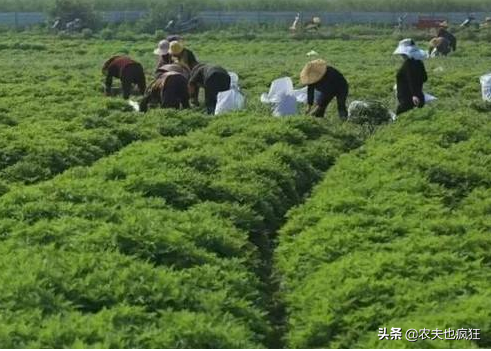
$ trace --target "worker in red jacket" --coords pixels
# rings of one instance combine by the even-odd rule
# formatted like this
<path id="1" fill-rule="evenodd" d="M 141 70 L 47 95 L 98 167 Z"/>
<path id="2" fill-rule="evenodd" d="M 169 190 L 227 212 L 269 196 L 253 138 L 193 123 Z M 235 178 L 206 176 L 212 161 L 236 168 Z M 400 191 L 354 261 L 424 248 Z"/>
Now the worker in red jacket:
<path id="1" fill-rule="evenodd" d="M 139 92 L 143 95 L 146 89 L 146 81 L 144 71 L 142 65 L 128 57 L 124 56 L 114 56 L 104 63 L 102 71 L 106 77 L 105 86 L 105 92 L 107 96 L 111 95 L 113 78 L 117 78 L 120 79 L 122 84 L 123 98 L 128 99 L 131 93 L 132 88 L 134 84 L 138 86 Z"/>
<path id="2" fill-rule="evenodd" d="M 162 108 L 185 109 L 190 108 L 189 102 L 188 81 L 190 73 L 187 67 L 177 64 L 170 64 L 162 66 L 158 70 L 159 76 L 152 82 L 150 84 L 140 104 L 140 112 L 147 112 L 149 105 L 153 103 L 159 103 L 160 107 Z"/>

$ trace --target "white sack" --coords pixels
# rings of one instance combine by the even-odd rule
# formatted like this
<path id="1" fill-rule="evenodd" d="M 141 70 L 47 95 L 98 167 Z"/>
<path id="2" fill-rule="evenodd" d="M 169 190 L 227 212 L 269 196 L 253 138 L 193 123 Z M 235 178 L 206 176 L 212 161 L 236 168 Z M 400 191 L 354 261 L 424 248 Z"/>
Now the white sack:
<path id="1" fill-rule="evenodd" d="M 235 89 L 230 89 L 230 90 L 219 93 L 217 97 L 217 103 L 215 111 L 215 115 L 219 115 L 228 112 L 240 110 L 244 108 L 245 104 L 245 98 L 239 90 Z"/>

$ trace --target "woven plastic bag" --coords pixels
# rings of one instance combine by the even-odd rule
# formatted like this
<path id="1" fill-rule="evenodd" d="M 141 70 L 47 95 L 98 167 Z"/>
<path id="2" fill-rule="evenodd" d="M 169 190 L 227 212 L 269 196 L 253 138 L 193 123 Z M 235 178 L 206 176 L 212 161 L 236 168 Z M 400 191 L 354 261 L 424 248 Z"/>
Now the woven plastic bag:
<path id="1" fill-rule="evenodd" d="M 482 97 L 483 101 L 491 102 L 491 73 L 487 74 L 480 77 L 480 81 L 482 90 Z"/>
<path id="2" fill-rule="evenodd" d="M 234 88 L 227 91 L 220 92 L 217 97 L 217 102 L 215 111 L 215 115 L 218 115 L 233 111 L 235 111 L 243 109 L 245 105 L 245 98 L 241 92 L 238 89 Z"/>
<path id="3" fill-rule="evenodd" d="M 278 101 L 274 105 L 273 112 L 273 116 L 277 117 L 288 116 L 297 114 L 297 101 L 295 96 L 291 94 L 282 94 L 278 97 Z"/>

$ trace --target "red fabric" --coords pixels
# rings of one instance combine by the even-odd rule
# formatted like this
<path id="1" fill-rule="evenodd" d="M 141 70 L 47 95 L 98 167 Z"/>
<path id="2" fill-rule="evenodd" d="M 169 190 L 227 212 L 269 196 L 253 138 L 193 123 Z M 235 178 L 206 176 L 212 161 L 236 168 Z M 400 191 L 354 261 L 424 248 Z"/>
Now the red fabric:
<path id="1" fill-rule="evenodd" d="M 110 75 L 116 78 L 121 78 L 123 70 L 129 65 L 134 64 L 138 63 L 137 62 L 128 57 L 124 56 L 117 56 L 112 58 L 105 64 L 107 65 L 108 75 Z"/>

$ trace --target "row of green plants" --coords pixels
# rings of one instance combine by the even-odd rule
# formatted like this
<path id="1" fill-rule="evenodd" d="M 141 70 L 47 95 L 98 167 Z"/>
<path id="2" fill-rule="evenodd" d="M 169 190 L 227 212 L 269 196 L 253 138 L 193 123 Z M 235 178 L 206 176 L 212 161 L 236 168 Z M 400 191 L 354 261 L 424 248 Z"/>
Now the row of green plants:
<path id="1" fill-rule="evenodd" d="M 103 78 L 100 69 L 105 59 L 115 54 L 128 54 L 144 64 L 150 81 L 156 58 L 152 52 L 161 36 L 140 36 L 136 41 L 85 39 L 59 40 L 53 37 L 28 33 L 8 33 L 0 45 L 2 55 L 0 59 L 3 69 L 2 83 L 3 89 L 0 101 L 0 181 L 3 194 L 11 184 L 37 182 L 48 179 L 76 165 L 88 165 L 100 158 L 108 155 L 135 141 L 181 134 L 207 125 L 209 119 L 203 118 L 199 110 L 180 114 L 158 111 L 145 115 L 133 113 L 127 103 L 117 98 L 108 99 L 102 95 Z M 315 37 L 295 38 L 278 32 L 258 33 L 251 42 L 248 33 L 239 30 L 214 32 L 186 37 L 186 43 L 202 61 L 216 63 L 239 74 L 241 86 L 247 97 L 248 112 L 266 116 L 269 108 L 259 102 L 260 94 L 268 91 L 270 82 L 281 76 L 291 76 L 297 85 L 298 72 L 307 60 L 306 53 L 313 49 L 344 73 L 350 82 L 350 99 L 374 99 L 382 101 L 390 108 L 394 107 L 393 85 L 395 73 L 400 63 L 391 54 L 399 38 L 380 39 L 378 28 L 361 36 L 362 28 L 352 27 L 352 33 L 360 37 L 351 41 Z M 460 41 L 458 52 L 447 59 L 432 60 L 426 63 L 430 78 L 426 90 L 457 108 L 462 101 L 476 101 L 480 97 L 478 77 L 486 72 L 485 58 L 491 55 L 491 48 L 468 41 Z M 357 47 L 359 60 L 347 60 L 353 47 Z M 418 41 L 422 46 L 431 35 L 425 34 Z M 333 116 L 334 105 L 328 115 Z M 73 57 L 68 62 L 64 57 Z"/>
<path id="2" fill-rule="evenodd" d="M 125 44 L 95 45 L 81 41 L 61 42 L 49 37 L 26 35 L 12 35 L 12 40 L 6 39 L 0 46 L 3 54 L 1 59 L 4 69 L 2 77 L 2 92 L 0 98 L 0 195 L 13 186 L 36 183 L 51 178 L 74 166 L 88 165 L 125 147 L 135 141 L 185 134 L 189 131 L 206 126 L 210 120 L 197 111 L 183 113 L 167 112 L 164 119 L 161 111 L 154 111 L 144 116 L 134 112 L 127 102 L 117 98 L 105 98 L 102 93 L 103 79 L 101 72 L 102 63 L 116 51 L 127 51 Z M 75 56 L 69 62 L 64 58 Z M 115 89 L 120 84 L 115 81 Z"/>
<path id="3" fill-rule="evenodd" d="M 484 0 L 468 0 L 464 1 L 452 0 L 412 0 L 335 0 L 328 1 L 316 0 L 304 0 L 300 2 L 291 0 L 274 0 L 264 1 L 254 0 L 250 1 L 238 0 L 208 0 L 204 1 L 190 0 L 179 1 L 175 0 L 139 0 L 135 1 L 123 0 L 69 0 L 90 5 L 99 10 L 141 10 L 157 6 L 178 7 L 181 3 L 185 6 L 199 10 L 279 10 L 283 11 L 288 10 L 293 11 L 302 10 L 311 11 L 315 10 L 332 11 L 435 11 L 486 11 L 491 9 L 490 4 Z M 42 11 L 66 0 L 0 0 L 0 11 Z"/>
<path id="4" fill-rule="evenodd" d="M 355 128 L 339 124 L 329 124 L 305 118 L 273 119 L 249 116 L 245 113 L 216 119 L 205 128 L 180 136 L 135 143 L 115 155 L 100 161 L 91 167 L 75 167 L 53 180 L 12 190 L 0 199 L 0 302 L 0 344 L 5 347 L 31 347 L 192 348 L 196 347 L 237 348 L 277 345 L 269 307 L 275 304 L 269 292 L 265 257 L 272 243 L 272 234 L 281 224 L 287 210 L 301 202 L 304 196 L 341 154 L 360 145 L 361 139 Z"/>
<path id="5" fill-rule="evenodd" d="M 489 312 L 491 291 L 488 282 L 491 277 L 490 235 L 491 155 L 489 109 L 469 110 L 461 107 L 453 110 L 432 108 L 410 113 L 392 126 L 380 131 L 365 145 L 354 153 L 341 157 L 307 202 L 289 213 L 289 220 L 281 232 L 275 259 L 277 274 L 282 278 L 281 294 L 287 310 L 287 345 L 291 347 L 312 348 L 459 348 L 490 347 L 491 326 Z M 406 329 L 423 330 L 468 328 L 480 329 L 480 340 L 451 341 L 426 339 L 413 343 L 403 340 Z M 402 340 L 379 340 L 379 328 L 403 328 Z"/>

